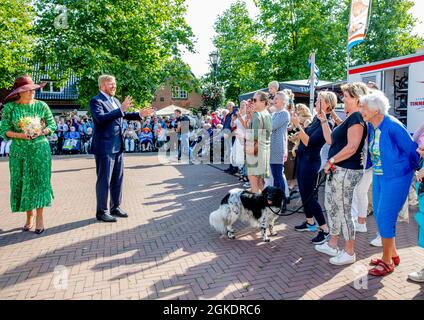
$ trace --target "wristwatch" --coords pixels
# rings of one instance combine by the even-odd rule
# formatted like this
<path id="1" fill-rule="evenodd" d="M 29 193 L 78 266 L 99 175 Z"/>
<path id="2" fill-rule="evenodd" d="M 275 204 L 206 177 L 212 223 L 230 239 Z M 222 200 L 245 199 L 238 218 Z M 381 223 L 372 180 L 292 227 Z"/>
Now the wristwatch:
<path id="1" fill-rule="evenodd" d="M 329 161 L 333 166 L 335 164 L 335 160 L 333 156 L 332 158 L 329 159 Z"/>

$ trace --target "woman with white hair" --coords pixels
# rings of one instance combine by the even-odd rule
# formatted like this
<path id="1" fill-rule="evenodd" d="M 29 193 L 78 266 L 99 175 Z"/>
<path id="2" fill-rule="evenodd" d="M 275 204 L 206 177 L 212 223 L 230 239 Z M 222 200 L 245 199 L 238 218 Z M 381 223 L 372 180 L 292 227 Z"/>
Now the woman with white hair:
<path id="1" fill-rule="evenodd" d="M 271 99 L 273 99 L 278 91 L 279 91 L 279 82 L 277 81 L 273 81 L 268 84 L 269 97 Z"/>
<path id="2" fill-rule="evenodd" d="M 376 276 L 384 276 L 393 272 L 395 265 L 399 265 L 400 261 L 395 244 L 396 226 L 399 213 L 407 199 L 414 172 L 419 166 L 419 157 L 416 151 L 418 146 L 402 123 L 388 114 L 389 102 L 386 96 L 380 91 L 374 91 L 370 94 L 360 98 L 361 107 L 360 111 L 364 119 L 368 124 L 368 163 L 373 166 L 373 175 L 372 198 L 374 214 L 379 232 L 382 238 L 383 254 L 382 259 L 372 259 L 371 264 L 376 265 L 368 274 Z"/>
<path id="3" fill-rule="evenodd" d="M 274 113 L 275 112 L 274 99 L 276 95 L 279 90 L 279 82 L 277 81 L 273 81 L 268 84 L 269 98 L 268 110 L 270 113 Z"/>

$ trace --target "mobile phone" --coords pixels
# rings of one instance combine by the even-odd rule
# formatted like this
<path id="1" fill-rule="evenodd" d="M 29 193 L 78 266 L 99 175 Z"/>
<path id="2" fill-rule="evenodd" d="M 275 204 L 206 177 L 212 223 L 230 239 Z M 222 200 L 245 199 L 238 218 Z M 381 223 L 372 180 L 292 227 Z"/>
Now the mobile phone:
<path id="1" fill-rule="evenodd" d="M 322 102 L 320 98 L 320 101 L 319 108 L 320 114 L 322 114 Z"/>

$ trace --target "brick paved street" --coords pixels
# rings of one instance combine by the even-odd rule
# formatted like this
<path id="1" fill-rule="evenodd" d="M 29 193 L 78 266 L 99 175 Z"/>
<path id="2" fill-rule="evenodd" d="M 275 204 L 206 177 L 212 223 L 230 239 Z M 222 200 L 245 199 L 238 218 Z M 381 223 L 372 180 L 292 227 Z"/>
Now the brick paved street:
<path id="1" fill-rule="evenodd" d="M 25 222 L 23 214 L 10 214 L 8 162 L 0 160 L 0 299 L 396 299 L 424 299 L 423 286 L 407 281 L 407 274 L 424 266 L 424 251 L 416 246 L 417 226 L 412 217 L 410 224 L 404 222 L 399 224 L 398 246 L 402 262 L 393 274 L 383 279 L 368 278 L 368 290 L 357 290 L 354 286 L 355 279 L 367 271 L 370 257 L 379 257 L 380 250 L 368 244 L 375 234 L 373 218 L 369 219 L 369 234 L 359 234 L 357 246 L 358 262 L 352 266 L 338 267 L 329 265 L 328 257 L 316 252 L 310 242 L 312 234 L 296 233 L 292 228 L 304 219 L 302 214 L 280 218 L 276 228 L 279 233 L 270 243 L 262 243 L 258 231 L 237 223 L 237 240 L 232 241 L 218 236 L 209 226 L 209 213 L 217 207 L 221 199 L 229 189 L 240 186 L 237 179 L 211 166 L 159 165 L 155 156 L 126 156 L 126 164 L 123 208 L 130 213 L 130 219 L 122 219 L 116 224 L 97 223 L 95 219 L 95 163 L 91 157 L 56 159 L 53 163 L 53 185 L 55 192 L 54 205 L 46 211 L 46 232 L 40 236 L 19 231 Z"/>

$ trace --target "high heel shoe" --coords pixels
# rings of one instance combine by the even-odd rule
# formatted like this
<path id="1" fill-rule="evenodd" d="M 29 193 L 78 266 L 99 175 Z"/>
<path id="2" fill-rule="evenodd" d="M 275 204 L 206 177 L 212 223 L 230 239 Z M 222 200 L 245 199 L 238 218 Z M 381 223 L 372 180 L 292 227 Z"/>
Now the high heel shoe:
<path id="1" fill-rule="evenodd" d="M 40 234 L 41 234 L 46 230 L 43 228 L 41 229 L 35 229 L 35 233 L 39 235 Z"/>
<path id="2" fill-rule="evenodd" d="M 29 226 L 25 225 L 22 229 L 23 232 L 27 232 L 31 230 L 33 226 Z"/>

